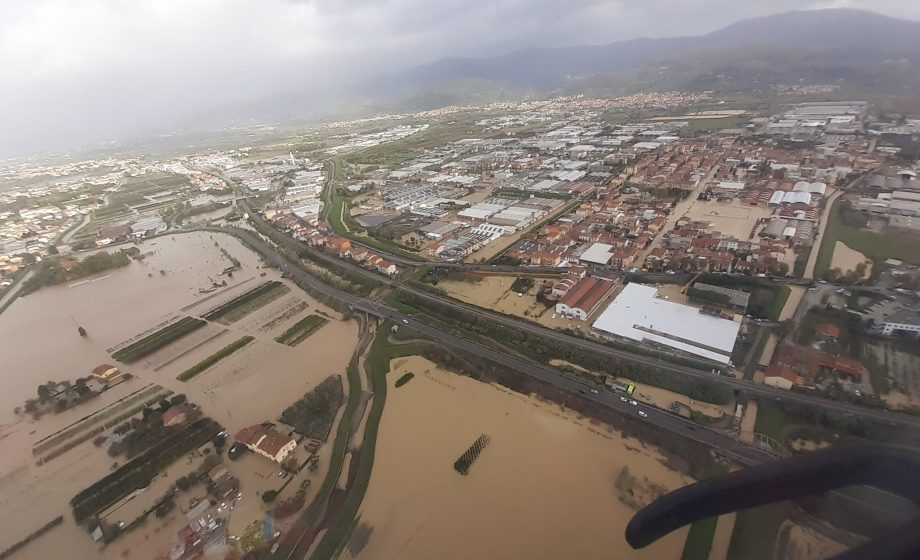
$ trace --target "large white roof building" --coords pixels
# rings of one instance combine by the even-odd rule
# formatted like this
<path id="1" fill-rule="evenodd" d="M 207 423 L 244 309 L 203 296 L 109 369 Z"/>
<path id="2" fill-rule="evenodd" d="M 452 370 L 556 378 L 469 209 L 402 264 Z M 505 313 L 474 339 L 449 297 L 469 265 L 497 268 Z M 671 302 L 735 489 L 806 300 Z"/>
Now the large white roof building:
<path id="1" fill-rule="evenodd" d="M 669 347 L 727 365 L 740 328 L 740 323 L 701 313 L 698 308 L 673 302 L 655 297 L 658 290 L 654 287 L 630 282 L 593 324 L 593 329 L 639 342 L 648 342 Z"/>
<path id="2" fill-rule="evenodd" d="M 598 265 L 607 265 L 612 257 L 613 246 L 608 244 L 598 243 L 593 243 L 579 258 L 579 262 Z"/>

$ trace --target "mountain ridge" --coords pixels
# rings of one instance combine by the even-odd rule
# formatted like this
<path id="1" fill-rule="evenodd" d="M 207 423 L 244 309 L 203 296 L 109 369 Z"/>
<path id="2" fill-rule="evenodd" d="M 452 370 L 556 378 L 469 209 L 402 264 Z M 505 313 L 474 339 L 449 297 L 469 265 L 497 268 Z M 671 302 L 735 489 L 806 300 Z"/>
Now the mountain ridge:
<path id="1" fill-rule="evenodd" d="M 920 84 L 920 22 L 897 19 L 870 11 L 847 9 L 827 9 L 808 11 L 793 11 L 739 21 L 704 35 L 663 38 L 636 38 L 599 45 L 580 45 L 561 47 L 530 47 L 491 57 L 448 57 L 401 72 L 371 80 L 361 93 L 391 91 L 390 99 L 413 98 L 412 91 L 426 90 L 444 96 L 457 80 L 480 80 L 482 85 L 499 81 L 505 89 L 518 89 L 543 93 L 576 93 L 579 80 L 600 77 L 618 78 L 622 82 L 634 81 L 634 88 L 624 87 L 622 93 L 632 90 L 691 89 L 712 89 L 718 91 L 761 88 L 778 83 L 846 83 L 858 89 L 889 89 L 898 94 Z M 638 78 L 661 68 L 668 70 L 652 80 Z"/>

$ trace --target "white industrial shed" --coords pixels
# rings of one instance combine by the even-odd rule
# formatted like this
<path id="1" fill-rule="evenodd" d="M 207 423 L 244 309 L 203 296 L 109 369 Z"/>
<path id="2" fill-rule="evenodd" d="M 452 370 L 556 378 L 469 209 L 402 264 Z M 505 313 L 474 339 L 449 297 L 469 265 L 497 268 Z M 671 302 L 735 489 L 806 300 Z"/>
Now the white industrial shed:
<path id="1" fill-rule="evenodd" d="M 612 257 L 613 246 L 608 244 L 598 243 L 593 243 L 579 258 L 579 262 L 600 265 L 607 265 Z"/>
<path id="2" fill-rule="evenodd" d="M 740 323 L 704 314 L 694 307 L 656 298 L 657 291 L 655 287 L 630 282 L 593 324 L 593 329 L 639 342 L 649 342 L 669 347 L 727 365 L 740 328 Z"/>
<path id="3" fill-rule="evenodd" d="M 772 205 L 780 205 L 801 203 L 802 204 L 810 204 L 811 200 L 811 193 L 807 192 L 799 191 L 786 192 L 782 191 L 775 191 L 772 195 L 769 204 Z"/>

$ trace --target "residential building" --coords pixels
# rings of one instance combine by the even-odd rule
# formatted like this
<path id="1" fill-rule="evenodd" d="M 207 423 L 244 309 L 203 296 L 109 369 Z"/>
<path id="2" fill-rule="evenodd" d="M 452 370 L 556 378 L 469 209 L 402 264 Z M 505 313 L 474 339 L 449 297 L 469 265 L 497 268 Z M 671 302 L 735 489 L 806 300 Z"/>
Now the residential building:
<path id="1" fill-rule="evenodd" d="M 295 439 L 277 432 L 271 425 L 261 424 L 245 428 L 236 433 L 235 441 L 243 444 L 251 451 L 267 458 L 277 463 L 281 463 L 296 447 L 297 443 Z"/>
<path id="2" fill-rule="evenodd" d="M 771 365 L 765 370 L 764 380 L 764 384 L 770 386 L 788 390 L 797 385 L 803 385 L 804 381 L 792 368 L 781 365 Z"/>
<path id="3" fill-rule="evenodd" d="M 163 426 L 167 427 L 179 425 L 184 423 L 187 421 L 190 410 L 186 405 L 182 404 L 172 406 L 165 411 L 162 417 Z"/>

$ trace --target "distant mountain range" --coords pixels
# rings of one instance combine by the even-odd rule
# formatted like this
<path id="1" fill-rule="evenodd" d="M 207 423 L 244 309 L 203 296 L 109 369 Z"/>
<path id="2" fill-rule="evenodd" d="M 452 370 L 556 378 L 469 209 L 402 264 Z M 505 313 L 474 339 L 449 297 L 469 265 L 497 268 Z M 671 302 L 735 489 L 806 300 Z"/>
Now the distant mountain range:
<path id="1" fill-rule="evenodd" d="M 765 90 L 776 84 L 839 84 L 849 91 L 906 94 L 920 92 L 920 22 L 901 20 L 866 11 L 843 9 L 796 11 L 742 21 L 703 36 L 626 40 L 605 45 L 558 48 L 531 48 L 491 58 L 449 58 L 371 81 L 356 92 L 388 106 L 397 105 L 403 109 L 426 109 L 453 103 L 491 100 L 527 93 L 572 93 L 617 94 L 654 90 L 716 91 L 725 92 Z"/>
<path id="2" fill-rule="evenodd" d="M 454 104 L 480 104 L 530 95 L 570 94 L 581 93 L 600 96 L 629 94 L 644 91 L 707 91 L 769 94 L 773 85 L 839 84 L 841 96 L 883 94 L 915 99 L 920 88 L 920 22 L 900 20 L 872 12 L 843 9 L 813 11 L 796 11 L 738 22 L 706 35 L 655 39 L 641 38 L 601 45 L 554 48 L 531 48 L 489 58 L 449 58 L 347 87 L 284 95 L 214 109 L 184 123 L 175 123 L 174 128 L 189 131 L 213 129 L 227 125 L 230 118 L 237 124 L 274 122 L 283 124 L 314 123 L 327 118 L 344 119 L 382 112 L 427 110 Z"/>

